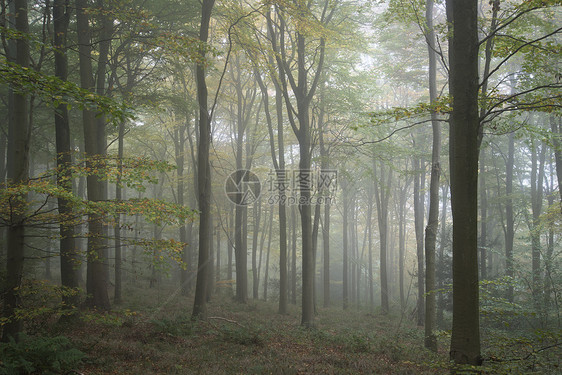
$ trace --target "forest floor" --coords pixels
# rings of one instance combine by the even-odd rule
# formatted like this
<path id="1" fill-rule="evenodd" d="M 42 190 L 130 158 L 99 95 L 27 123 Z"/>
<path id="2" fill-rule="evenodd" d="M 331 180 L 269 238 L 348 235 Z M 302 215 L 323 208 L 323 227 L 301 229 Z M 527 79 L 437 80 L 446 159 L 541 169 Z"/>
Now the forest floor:
<path id="1" fill-rule="evenodd" d="M 115 306 L 110 313 L 102 314 L 83 311 L 79 321 L 62 323 L 54 316 L 26 328 L 32 337 L 67 337 L 72 346 L 86 355 L 74 371 L 56 371 L 51 373 L 94 375 L 101 374 L 307 374 L 450 374 L 448 355 L 449 336 L 445 332 L 439 339 L 439 353 L 433 353 L 423 347 L 424 327 L 416 327 L 410 316 L 397 314 L 384 315 L 379 312 L 351 306 L 345 311 L 339 306 L 318 309 L 315 328 L 305 329 L 300 326 L 300 308 L 289 304 L 289 314 L 283 315 L 277 314 L 277 301 L 250 300 L 247 304 L 234 303 L 230 287 L 219 288 L 208 306 L 208 321 L 191 322 L 192 297 L 182 297 L 177 289 L 161 287 L 151 289 L 137 285 L 127 285 L 123 303 Z M 479 368 L 470 367 L 456 373 L 471 374 L 559 374 L 562 331 L 558 329 L 551 332 L 539 331 L 533 338 L 522 339 L 520 335 L 510 335 L 517 330 L 499 330 L 495 338 L 487 328 L 483 337 L 483 350 L 487 365 Z M 58 348 L 52 348 L 43 353 L 58 352 Z"/>
<path id="2" fill-rule="evenodd" d="M 446 346 L 438 355 L 423 349 L 423 329 L 414 326 L 407 318 L 391 317 L 352 308 L 345 311 L 340 308 L 319 308 L 316 328 L 306 329 L 300 327 L 300 312 L 297 306 L 291 305 L 288 315 L 278 315 L 276 302 L 250 301 L 246 305 L 233 302 L 231 297 L 218 295 L 208 305 L 209 321 L 190 322 L 191 298 L 181 297 L 177 291 L 139 288 L 126 296 L 124 302 L 108 315 L 91 315 L 89 321 L 73 327 L 59 325 L 55 333 L 68 337 L 87 357 L 78 373 L 85 374 L 342 374 L 432 374 L 446 373 Z"/>
<path id="3" fill-rule="evenodd" d="M 87 322 L 72 327 L 60 325 L 51 332 L 68 337 L 87 357 L 78 373 L 85 374 L 342 374 L 430 374 L 447 373 L 445 347 L 439 355 L 423 349 L 423 329 L 414 326 L 407 320 L 350 308 L 346 312 L 339 308 L 319 308 L 316 328 L 306 329 L 300 327 L 300 310 L 292 304 L 288 315 L 278 315 L 276 302 L 250 301 L 246 305 L 233 302 L 231 297 L 217 295 L 208 305 L 209 321 L 190 322 L 191 298 L 182 297 L 174 290 L 138 289 L 125 296 L 125 301 L 107 316 L 91 314 Z"/>

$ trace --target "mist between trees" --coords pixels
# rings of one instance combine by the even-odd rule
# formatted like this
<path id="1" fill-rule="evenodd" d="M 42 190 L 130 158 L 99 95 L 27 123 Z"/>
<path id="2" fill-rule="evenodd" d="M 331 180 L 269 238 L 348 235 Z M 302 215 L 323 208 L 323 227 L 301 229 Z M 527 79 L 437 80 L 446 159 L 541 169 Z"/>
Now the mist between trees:
<path id="1" fill-rule="evenodd" d="M 163 296 L 164 305 L 180 301 L 194 325 L 218 320 L 245 328 L 232 318 L 213 316 L 215 306 L 235 302 L 244 306 L 266 300 L 283 317 L 298 307 L 300 326 L 320 330 L 334 310 L 341 311 L 342 326 L 349 311 L 363 311 L 371 322 L 394 318 L 399 330 L 410 323 L 419 334 L 418 349 L 436 353 L 435 371 L 474 371 L 555 373 L 560 366 L 560 332 L 562 173 L 561 59 L 562 7 L 561 1 L 346 1 L 219 1 L 60 0 L 33 2 L 14 0 L 1 2 L 0 105 L 0 247 L 2 298 L 2 351 L 55 332 L 36 332 L 38 321 L 72 326 L 96 316 L 129 316 L 134 291 L 145 287 Z"/>

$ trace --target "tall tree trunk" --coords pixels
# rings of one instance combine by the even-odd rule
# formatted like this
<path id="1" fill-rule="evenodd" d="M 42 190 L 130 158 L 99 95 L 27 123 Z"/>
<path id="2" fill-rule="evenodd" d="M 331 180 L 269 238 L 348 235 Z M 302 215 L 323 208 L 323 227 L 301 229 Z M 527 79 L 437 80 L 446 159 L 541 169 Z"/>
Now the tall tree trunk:
<path id="1" fill-rule="evenodd" d="M 229 238 L 227 246 L 227 279 L 232 281 L 233 277 L 232 269 L 233 257 L 233 246 L 232 239 L 234 236 L 235 229 L 234 228 L 234 209 L 231 208 L 228 221 L 229 223 L 228 229 L 230 234 L 228 238 Z"/>
<path id="2" fill-rule="evenodd" d="M 342 286 L 343 288 L 342 292 L 343 302 L 343 310 L 347 309 L 349 305 L 349 278 L 348 274 L 349 264 L 349 243 L 348 239 L 349 227 L 348 223 L 349 205 L 349 192 L 346 180 L 343 180 L 342 183 L 343 205 L 342 231 L 343 263 L 343 274 L 342 278 L 343 282 Z"/>
<path id="3" fill-rule="evenodd" d="M 479 244 L 480 252 L 479 262 L 480 264 L 480 279 L 484 281 L 487 277 L 487 210 L 488 206 L 487 202 L 486 179 L 485 174 L 485 170 L 482 162 L 480 168 L 479 180 L 480 206 L 480 246 Z"/>
<path id="4" fill-rule="evenodd" d="M 259 279 L 257 259 L 258 238 L 261 215 L 261 199 L 259 199 L 258 202 L 254 202 L 253 213 L 252 247 L 252 296 L 254 300 L 257 300 L 259 295 Z"/>
<path id="5" fill-rule="evenodd" d="M 351 225 L 349 226 L 350 242 L 350 269 L 351 273 L 350 276 L 351 286 L 350 290 L 351 300 L 351 304 L 355 305 L 357 301 L 356 298 L 356 291 L 357 287 L 356 282 L 357 281 L 356 274 L 357 268 L 358 258 L 356 250 L 356 235 L 355 226 L 356 218 L 355 216 L 356 212 L 355 207 L 356 197 L 352 196 L 350 200 L 350 219 Z"/>
<path id="6" fill-rule="evenodd" d="M 381 294 L 381 306 L 383 314 L 387 314 L 389 311 L 389 294 L 387 270 L 388 262 L 387 252 L 388 248 L 388 213 L 389 195 L 392 178 L 392 169 L 388 167 L 388 175 L 385 176 L 384 166 L 381 161 L 380 168 L 380 173 L 376 175 L 376 161 L 373 159 L 373 170 L 375 173 L 375 182 L 374 186 L 375 198 L 377 209 L 379 232 L 380 256 L 380 272 Z"/>
<path id="7" fill-rule="evenodd" d="M 58 207 L 62 220 L 60 224 L 60 250 L 61 284 L 66 287 L 74 289 L 79 287 L 77 270 L 79 263 L 75 242 L 75 227 L 65 220 L 72 220 L 72 209 L 68 201 L 63 198 L 58 198 Z M 57 179 L 57 184 L 68 192 L 72 192 L 72 175 L 70 169 L 72 161 L 70 137 L 70 127 L 68 110 L 66 104 L 60 104 L 55 111 L 55 120 L 57 163 L 58 172 Z M 70 18 L 69 0 L 55 0 L 53 4 L 54 40 L 55 75 L 63 81 L 68 80 L 67 35 Z M 62 297 L 66 306 L 76 306 L 78 302 L 78 294 Z"/>
<path id="8" fill-rule="evenodd" d="M 404 264 L 406 249 L 406 206 L 407 200 L 408 186 L 403 186 L 405 187 L 400 188 L 399 195 L 399 260 L 398 264 L 399 270 L 399 287 L 401 307 L 403 311 L 406 307 L 406 301 L 404 283 Z"/>
<path id="9" fill-rule="evenodd" d="M 477 211 L 479 138 L 480 130 L 478 107 L 478 51 L 479 47 L 478 32 L 478 0 L 447 0 L 447 16 L 452 29 L 452 35 L 449 41 L 449 54 L 450 68 L 449 91 L 453 99 L 450 121 L 450 141 L 451 201 L 453 220 L 453 318 L 450 357 L 457 364 L 481 365 L 482 361 L 480 353 L 480 339 L 479 308 Z"/>
<path id="10" fill-rule="evenodd" d="M 213 295 L 215 291 L 215 270 L 214 266 L 215 262 L 215 256 L 213 244 L 213 229 L 214 227 L 212 214 L 209 223 L 209 227 L 208 231 L 209 235 L 209 253 L 208 276 L 207 283 L 208 281 L 207 289 L 207 293 L 206 297 L 208 302 L 210 302 Z"/>
<path id="11" fill-rule="evenodd" d="M 514 260 L 513 253 L 514 237 L 515 221 L 514 217 L 513 196 L 514 159 L 515 149 L 514 145 L 515 137 L 513 133 L 510 133 L 508 137 L 508 152 L 506 164 L 506 185 L 505 189 L 506 193 L 506 201 L 505 205 L 506 217 L 505 244 L 505 269 L 506 275 L 512 280 L 514 276 Z M 507 297 L 508 301 L 513 302 L 514 292 L 513 282 L 510 281 L 507 293 Z"/>
<path id="12" fill-rule="evenodd" d="M 221 223 L 219 222 L 216 227 L 216 259 L 215 264 L 216 262 L 215 281 L 218 282 L 222 280 L 221 275 Z M 219 221 L 221 220 L 219 216 Z"/>
<path id="13" fill-rule="evenodd" d="M 110 94 L 106 89 L 106 75 L 109 56 L 109 50 L 113 33 L 113 21 L 108 15 L 106 0 L 97 0 L 96 5 L 99 15 L 99 23 L 101 27 L 98 52 L 97 67 L 95 76 L 96 82 L 96 93 L 101 96 Z M 106 122 L 105 113 L 99 111 L 95 116 L 95 121 L 97 129 L 97 142 L 98 154 L 105 156 L 107 152 Z M 108 226 L 103 223 L 106 220 L 102 220 L 102 230 L 103 235 L 101 240 L 104 254 L 103 261 L 105 278 L 109 284 L 110 259 L 108 241 Z M 108 194 L 108 182 L 100 179 L 98 180 L 101 197 L 103 201 L 107 200 Z"/>
<path id="14" fill-rule="evenodd" d="M 7 249 L 5 291 L 4 297 L 3 316 L 10 319 L 3 325 L 2 341 L 7 342 L 12 338 L 18 341 L 18 334 L 23 330 L 23 322 L 15 314 L 22 301 L 17 289 L 21 286 L 23 274 L 25 239 L 24 211 L 27 197 L 24 193 L 14 199 L 12 222 L 7 234 Z M 19 93 L 13 93 L 12 119 L 9 130 L 8 139 L 7 168 L 7 178 L 10 183 L 15 185 L 23 183 L 28 179 L 29 161 L 29 106 L 27 94 Z M 14 0 L 15 12 L 15 30 L 26 36 L 29 30 L 27 11 L 27 0 Z M 26 38 L 18 38 L 16 44 L 15 63 L 23 67 L 29 67 L 29 46 Z"/>
<path id="15" fill-rule="evenodd" d="M 122 286 L 123 274 L 122 269 L 123 265 L 123 251 L 121 237 L 121 215 L 117 214 L 115 217 L 115 227 L 114 231 L 115 243 L 115 278 L 114 282 L 115 286 L 114 291 L 114 304 L 120 304 L 122 301 Z M 118 202 L 123 199 L 123 193 L 121 185 L 121 178 L 123 171 L 124 144 L 125 126 L 125 122 L 121 121 L 119 124 L 118 135 L 118 155 L 119 171 L 117 179 L 115 194 L 115 200 Z"/>
<path id="16" fill-rule="evenodd" d="M 275 101 L 277 132 L 277 147 L 275 147 L 275 139 L 273 129 L 273 122 L 270 116 L 268 91 L 261 78 L 256 70 L 257 81 L 261 89 L 268 128 L 272 160 L 276 173 L 277 179 L 276 186 L 280 195 L 286 199 L 286 188 L 285 183 L 287 178 L 285 168 L 284 145 L 283 96 L 277 77 L 273 76 L 272 79 L 275 89 Z M 280 253 L 279 306 L 278 310 L 279 314 L 287 314 L 288 302 L 288 274 L 287 270 L 288 266 L 287 247 L 288 243 L 287 238 L 287 222 L 286 203 L 280 199 L 278 204 L 279 214 L 279 249 Z M 269 10 L 266 15 L 268 30 L 268 35 L 271 40 L 276 40 L 275 32 L 273 25 L 271 10 Z M 270 55 L 269 62 L 271 66 L 274 66 L 274 57 Z M 277 44 L 274 44 L 273 49 L 278 52 Z M 276 153 L 277 148 L 278 158 Z"/>
<path id="17" fill-rule="evenodd" d="M 435 259 L 439 212 L 439 190 L 440 168 L 441 136 L 441 127 L 437 117 L 437 113 L 434 111 L 431 112 L 433 138 L 432 151 L 432 165 L 430 183 L 430 189 L 428 221 L 425 233 L 425 260 L 426 266 L 425 279 L 425 283 L 427 293 L 425 299 L 425 347 L 435 352 L 437 351 L 437 339 L 435 334 L 436 316 L 436 283 L 435 279 L 436 275 L 436 268 Z M 430 102 L 433 103 L 437 100 L 436 69 L 435 37 L 433 27 L 433 0 L 427 0 L 426 11 L 426 17 L 429 63 L 429 80 Z"/>
<path id="18" fill-rule="evenodd" d="M 276 55 L 277 64 L 280 71 L 280 79 L 282 86 L 282 90 L 291 126 L 297 138 L 299 146 L 299 174 L 297 183 L 299 191 L 299 208 L 301 216 L 302 276 L 302 313 L 301 326 L 310 327 L 314 325 L 314 286 L 315 264 L 312 236 L 311 185 L 312 140 L 310 118 L 310 104 L 317 88 L 324 62 L 325 42 L 321 37 L 316 52 L 318 59 L 314 69 L 306 62 L 307 48 L 306 35 L 297 30 L 294 41 L 296 64 L 296 78 L 293 76 L 294 72 L 287 62 L 287 55 L 284 46 L 285 40 L 282 32 L 279 39 L 281 53 Z M 328 2 L 324 2 L 322 21 L 328 22 L 333 12 L 333 8 L 328 12 Z M 284 30 L 286 25 L 282 21 L 279 26 L 280 30 Z M 298 4 L 305 12 L 307 4 Z M 293 95 L 296 100 L 296 109 L 291 99 Z M 287 83 L 288 78 L 292 93 L 290 94 Z M 312 73 L 312 80 L 308 79 Z M 293 118 L 295 113 L 297 121 Z"/>
<path id="19" fill-rule="evenodd" d="M 208 95 L 205 77 L 205 48 L 201 47 L 199 53 L 201 60 L 196 67 L 197 93 L 199 108 L 199 143 L 197 160 L 198 164 L 198 189 L 200 218 L 199 223 L 199 244 L 198 267 L 192 319 L 207 319 L 207 286 L 209 267 L 209 254 L 211 235 L 210 231 L 211 211 L 211 185 L 209 156 L 211 139 L 211 119 L 207 102 Z M 201 17 L 199 39 L 203 44 L 207 44 L 211 14 L 214 4 L 214 0 L 202 0 Z"/>
<path id="20" fill-rule="evenodd" d="M 551 303 L 550 298 L 553 291 L 552 266 L 555 242 L 554 231 L 554 227 L 553 223 L 549 223 L 548 228 L 548 242 L 546 252 L 544 259 L 544 266 L 543 301 L 544 310 L 545 317 L 548 317 L 547 313 Z M 548 190 L 547 199 L 549 210 L 554 204 L 554 173 L 555 166 L 553 164 L 552 152 L 550 152 L 549 163 L 549 173 L 550 177 L 548 183 Z"/>
<path id="21" fill-rule="evenodd" d="M 417 266 L 417 273 L 418 295 L 416 308 L 417 312 L 417 326 L 424 326 L 425 317 L 424 315 L 425 309 L 424 299 L 425 293 L 424 272 L 424 240 L 423 236 L 424 214 L 424 199 L 425 177 L 425 166 L 418 156 L 416 156 L 413 163 L 414 169 L 417 173 L 414 177 L 414 205 L 415 227 Z"/>
<path id="22" fill-rule="evenodd" d="M 543 198 L 543 189 L 545 157 L 545 151 L 546 147 L 544 143 L 541 146 L 539 151 L 533 139 L 531 145 L 531 193 L 532 219 L 531 228 L 532 256 L 532 291 L 535 304 L 535 308 L 538 312 L 541 306 L 541 296 L 543 288 L 542 286 L 540 262 L 541 254 L 541 232 L 539 227 L 540 223 L 540 216 L 542 212 Z"/>
<path id="23" fill-rule="evenodd" d="M 556 174 L 559 187 L 562 186 L 562 146 L 560 140 L 562 136 L 562 120 L 558 117 L 554 115 L 550 115 L 550 126 L 552 134 L 552 142 L 554 151 L 556 168 Z M 562 204 L 562 189 L 559 189 L 560 200 Z"/>
<path id="24" fill-rule="evenodd" d="M 269 270 L 270 256 L 272 237 L 272 223 L 274 214 L 275 213 L 271 212 L 269 222 L 268 240 L 267 251 L 265 267 L 264 278 L 264 292 L 263 290 L 264 297 L 264 301 L 267 301 L 268 296 L 268 292 Z"/>
<path id="25" fill-rule="evenodd" d="M 330 213 L 331 199 L 329 189 L 324 185 L 320 195 L 324 198 L 324 211 L 322 227 L 323 259 L 322 272 L 323 280 L 323 306 L 327 308 L 330 304 Z M 325 112 L 323 96 L 324 96 L 324 86 L 322 84 L 320 94 L 320 108 L 318 118 L 318 130 L 319 148 L 321 160 L 321 170 L 326 172 L 330 169 L 329 154 L 324 141 L 324 132 L 325 128 L 324 117 Z"/>
<path id="26" fill-rule="evenodd" d="M 371 310 L 374 309 L 374 295 L 373 264 L 372 247 L 373 249 L 372 232 L 372 224 L 373 202 L 373 186 L 369 185 L 367 189 L 368 194 L 367 219 L 367 231 L 368 253 L 368 273 L 367 277 L 369 298 L 369 307 Z M 402 277 L 402 273 L 400 273 L 400 277 Z"/>
<path id="27" fill-rule="evenodd" d="M 109 310 L 110 305 L 107 287 L 107 281 L 104 263 L 106 262 L 103 235 L 102 216 L 98 213 L 93 213 L 88 216 L 88 244 L 87 257 L 88 261 L 87 276 L 87 291 L 88 297 L 87 302 L 89 306 L 104 310 Z M 76 0 L 78 42 L 80 65 L 80 79 L 82 88 L 90 91 L 94 90 L 92 63 L 92 48 L 88 12 L 88 2 L 84 0 Z M 86 165 L 93 170 L 97 167 L 92 164 L 92 157 L 97 157 L 101 154 L 98 140 L 99 135 L 94 112 L 85 108 L 82 113 L 84 133 L 85 151 L 87 159 Z M 87 175 L 87 190 L 88 200 L 95 202 L 103 200 L 103 184 L 95 174 Z"/>
<path id="28" fill-rule="evenodd" d="M 307 327 L 314 326 L 314 283 L 315 267 L 312 240 L 312 212 L 310 203 L 311 197 L 311 187 L 307 183 L 300 192 L 300 200 L 305 203 L 299 204 L 301 216 L 302 266 L 302 310 L 301 325 Z M 311 169 L 311 139 L 308 106 L 303 105 L 299 110 L 299 121 L 300 125 L 299 148 L 300 158 L 299 165 L 300 173 L 310 173 Z M 304 36 L 299 44 L 304 53 Z"/>
<path id="29" fill-rule="evenodd" d="M 297 216 L 296 210 L 296 206 L 291 206 L 291 219 L 292 233 L 293 231 L 291 238 L 292 240 L 291 247 L 291 303 L 296 306 L 297 303 L 297 247 L 298 225 L 296 216 Z"/>
<path id="30" fill-rule="evenodd" d="M 437 269 L 439 276 L 437 282 L 437 287 L 440 292 L 438 293 L 437 306 L 437 317 L 436 317 L 438 329 L 446 329 L 444 319 L 444 314 L 445 306 L 443 289 L 444 283 L 443 271 L 445 268 L 444 256 L 445 248 L 445 244 L 448 242 L 446 221 L 447 215 L 447 208 L 449 185 L 443 184 L 441 193 L 442 197 L 441 218 L 441 224 L 439 252 Z"/>
<path id="31" fill-rule="evenodd" d="M 271 232 L 271 217 L 273 214 L 273 212 L 266 210 L 265 213 L 265 217 L 263 221 L 264 222 L 262 231 L 261 231 L 259 247 L 260 248 L 259 253 L 259 257 L 257 266 L 258 286 L 258 290 L 261 281 L 262 269 L 262 262 L 264 253 L 265 245 L 265 241 L 266 235 Z M 269 221 L 267 219 L 269 213 Z"/>

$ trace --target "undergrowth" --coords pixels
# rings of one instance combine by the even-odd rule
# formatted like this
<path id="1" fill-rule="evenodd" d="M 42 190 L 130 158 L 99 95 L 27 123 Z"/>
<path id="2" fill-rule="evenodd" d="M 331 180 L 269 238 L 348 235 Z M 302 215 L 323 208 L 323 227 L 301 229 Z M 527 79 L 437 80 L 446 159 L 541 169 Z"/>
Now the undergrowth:
<path id="1" fill-rule="evenodd" d="M 408 320 L 367 310 L 351 309 L 344 311 L 339 307 L 318 309 L 315 328 L 304 329 L 299 325 L 300 313 L 298 306 L 290 305 L 288 315 L 277 314 L 277 302 L 252 301 L 248 304 L 238 304 L 229 296 L 217 297 L 208 304 L 209 320 L 192 322 L 190 314 L 191 299 L 180 295 L 174 290 L 130 288 L 134 292 L 127 295 L 123 304 L 111 313 L 83 312 L 81 322 L 73 324 L 54 324 L 43 330 L 42 337 L 27 337 L 17 344 L 13 342 L 2 347 L 2 374 L 58 374 L 78 368 L 85 374 L 347 374 L 445 374 L 452 368 L 447 355 L 451 332 L 441 331 L 439 337 L 439 353 L 433 353 L 423 347 L 424 331 Z M 516 330 L 504 330 L 500 328 L 486 329 L 483 338 L 484 366 L 477 368 L 457 368 L 457 373 L 505 374 L 509 373 L 526 374 L 555 374 L 560 367 L 559 351 L 560 334 L 553 331 L 537 331 L 524 337 Z"/>

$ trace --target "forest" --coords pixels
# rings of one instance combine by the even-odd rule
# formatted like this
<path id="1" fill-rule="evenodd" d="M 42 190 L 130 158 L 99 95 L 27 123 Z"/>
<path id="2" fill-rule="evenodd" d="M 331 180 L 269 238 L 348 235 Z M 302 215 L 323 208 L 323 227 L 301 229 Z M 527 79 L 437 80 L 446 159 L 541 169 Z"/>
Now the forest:
<path id="1" fill-rule="evenodd" d="M 562 369 L 562 0 L 0 0 L 0 374 L 558 374 Z"/>

